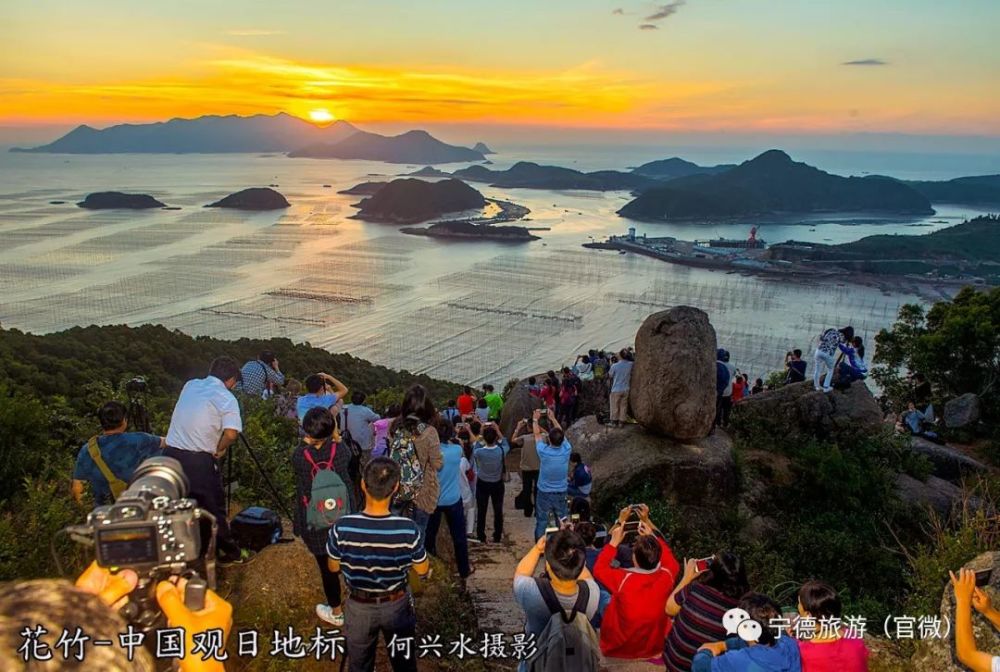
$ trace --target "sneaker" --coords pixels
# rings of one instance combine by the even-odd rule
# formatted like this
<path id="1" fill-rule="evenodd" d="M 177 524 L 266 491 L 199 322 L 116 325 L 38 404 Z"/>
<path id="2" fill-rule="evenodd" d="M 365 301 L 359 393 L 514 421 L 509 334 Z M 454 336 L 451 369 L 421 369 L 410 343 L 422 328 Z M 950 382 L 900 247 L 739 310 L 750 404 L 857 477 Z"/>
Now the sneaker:
<path id="1" fill-rule="evenodd" d="M 338 614 L 333 612 L 332 606 L 325 604 L 317 604 L 315 608 L 315 613 L 319 619 L 337 628 L 342 628 L 345 623 L 345 618 L 343 613 Z"/>
<path id="2" fill-rule="evenodd" d="M 829 393 L 833 391 L 833 388 L 831 387 L 824 387 L 822 391 L 825 393 Z"/>
<path id="3" fill-rule="evenodd" d="M 476 537 L 471 535 L 467 535 L 467 539 L 468 543 L 474 544 L 478 544 L 483 543 Z"/>

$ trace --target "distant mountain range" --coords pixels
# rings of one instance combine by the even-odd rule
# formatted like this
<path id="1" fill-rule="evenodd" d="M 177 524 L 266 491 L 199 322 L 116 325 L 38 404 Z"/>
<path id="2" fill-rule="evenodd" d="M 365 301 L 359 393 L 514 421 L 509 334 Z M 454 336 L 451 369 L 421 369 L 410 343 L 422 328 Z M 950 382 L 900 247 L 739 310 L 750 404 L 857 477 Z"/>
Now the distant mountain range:
<path id="1" fill-rule="evenodd" d="M 415 223 L 425 221 L 447 213 L 482 208 L 487 202 L 480 192 L 457 179 L 450 179 L 433 182 L 429 182 L 411 178 L 402 178 L 393 180 L 356 205 L 360 209 L 355 218 L 370 221 L 392 223 Z"/>
<path id="2" fill-rule="evenodd" d="M 655 181 L 642 175 L 608 170 L 587 173 L 562 167 L 541 165 L 530 162 L 519 162 L 506 170 L 491 170 L 482 166 L 472 166 L 454 171 L 454 176 L 465 180 L 488 183 L 492 186 L 507 188 L 521 188 L 563 190 L 586 190 L 605 191 L 638 189 L 652 185 Z"/>
<path id="3" fill-rule="evenodd" d="M 781 150 L 770 150 L 729 170 L 716 174 L 701 174 L 678 178 L 646 190 L 618 211 L 620 215 L 634 219 L 660 221 L 714 218 L 732 218 L 765 215 L 823 212 L 863 212 L 918 215 L 933 214 L 929 199 L 913 188 L 896 180 L 885 178 L 842 177 L 830 174 L 804 163 L 796 162 Z"/>
<path id="4" fill-rule="evenodd" d="M 338 142 L 312 144 L 290 152 L 288 156 L 295 157 L 334 159 L 359 159 L 398 163 L 424 164 L 429 165 L 445 163 L 482 161 L 486 157 L 481 153 L 469 148 L 450 145 L 438 140 L 425 131 L 415 130 L 395 136 L 385 136 L 373 133 L 359 131 Z"/>
<path id="5" fill-rule="evenodd" d="M 286 113 L 272 115 L 236 116 L 204 116 L 192 119 L 173 119 L 166 122 L 143 124 L 120 124 L 101 130 L 83 124 L 50 144 L 27 149 L 13 148 L 16 152 L 90 154 L 115 153 L 196 153 L 287 152 L 302 146 L 319 142 L 338 142 L 358 132 L 357 128 L 345 121 L 338 121 L 328 126 L 320 127 Z"/>
<path id="6" fill-rule="evenodd" d="M 734 164 L 722 164 L 714 166 L 702 166 L 677 157 L 648 162 L 632 169 L 632 173 L 659 180 L 667 180 L 699 174 L 714 174 L 724 172 L 737 166 Z"/>
<path id="7" fill-rule="evenodd" d="M 396 136 L 388 136 L 362 131 L 344 120 L 322 127 L 285 113 L 272 115 L 236 116 L 206 116 L 145 124 L 122 124 L 103 129 L 82 125 L 49 144 L 32 148 L 12 148 L 14 152 L 89 154 L 124 153 L 286 153 L 294 157 L 357 159 L 402 163 L 432 164 L 482 161 L 491 150 L 480 142 L 475 149 L 445 144 L 424 131 L 415 130 Z"/>

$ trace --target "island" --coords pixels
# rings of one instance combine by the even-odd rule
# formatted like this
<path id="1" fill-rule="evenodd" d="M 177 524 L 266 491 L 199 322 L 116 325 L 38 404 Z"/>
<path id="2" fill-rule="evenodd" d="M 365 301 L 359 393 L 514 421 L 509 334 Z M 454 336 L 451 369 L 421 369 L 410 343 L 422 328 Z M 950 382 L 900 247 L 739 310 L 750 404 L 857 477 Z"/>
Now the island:
<path id="1" fill-rule="evenodd" d="M 366 181 L 344 190 L 339 190 L 337 194 L 356 195 L 363 195 L 368 196 L 373 195 L 387 184 L 389 182 L 381 181 Z"/>
<path id="2" fill-rule="evenodd" d="M 95 210 L 112 209 L 130 209 L 134 210 L 143 209 L 165 208 L 165 204 L 147 194 L 132 194 L 115 191 L 89 193 L 83 200 L 77 203 L 78 207 Z"/>
<path id="3" fill-rule="evenodd" d="M 447 213 L 481 209 L 488 203 L 480 192 L 459 180 L 453 179 L 431 182 L 410 178 L 399 178 L 388 183 L 373 195 L 354 205 L 360 210 L 353 218 L 375 222 L 402 224 L 416 223 L 436 218 Z"/>
<path id="4" fill-rule="evenodd" d="M 442 178 L 451 177 L 450 173 L 435 168 L 431 166 L 427 166 L 410 173 L 404 174 L 404 176 L 415 177 L 429 177 Z"/>
<path id="5" fill-rule="evenodd" d="M 922 194 L 933 203 L 950 203 L 976 205 L 989 205 L 1000 204 L 1000 175 L 984 175 L 978 176 L 961 177 L 943 181 L 899 181 Z"/>
<path id="6" fill-rule="evenodd" d="M 399 230 L 404 234 L 450 239 L 464 239 L 521 242 L 529 242 L 540 238 L 532 234 L 528 228 L 519 226 L 501 225 L 495 225 L 488 223 L 476 223 L 464 220 L 456 220 L 436 223 L 427 227 L 405 227 Z"/>
<path id="7" fill-rule="evenodd" d="M 670 158 L 649 162 L 632 169 L 632 173 L 659 180 L 668 180 L 700 174 L 715 174 L 724 172 L 736 167 L 735 164 L 721 164 L 714 166 L 702 166 L 678 157 Z"/>
<path id="8" fill-rule="evenodd" d="M 879 275 L 900 275 L 938 279 L 943 278 L 980 280 L 990 284 L 1000 284 L 1000 216 L 986 215 L 926 234 L 916 235 L 873 235 L 850 243 L 830 245 L 792 241 L 772 246 L 768 251 L 768 258 L 785 262 L 805 264 L 817 269 L 835 269 L 846 272 Z"/>
<path id="9" fill-rule="evenodd" d="M 472 149 L 475 151 L 477 151 L 484 155 L 491 155 L 496 153 L 488 147 L 485 143 L 481 142 L 477 142 Z"/>
<path id="10" fill-rule="evenodd" d="M 264 211 L 287 208 L 290 204 L 281 193 L 267 187 L 256 187 L 242 190 L 204 207 L 225 208 L 256 211 Z"/>
<path id="11" fill-rule="evenodd" d="M 561 190 L 584 190 L 601 191 L 632 190 L 650 187 L 655 181 L 641 175 L 608 170 L 587 173 L 563 167 L 543 165 L 531 162 L 518 162 L 508 169 L 500 171 L 491 170 L 482 166 L 472 166 L 454 171 L 454 176 L 465 180 L 488 183 L 492 186 L 506 188 L 519 188 Z"/>
<path id="12" fill-rule="evenodd" d="M 286 152 L 306 144 L 321 142 L 338 142 L 359 131 L 345 120 L 320 128 L 300 118 L 284 113 L 274 115 L 226 116 L 211 115 L 188 119 L 177 118 L 164 122 L 141 124 L 121 124 L 102 129 L 81 125 L 48 145 L 31 148 L 12 148 L 12 152 L 90 154 L 113 153 L 183 153 Z"/>
<path id="13" fill-rule="evenodd" d="M 446 163 L 481 161 L 485 158 L 483 154 L 472 149 L 447 144 L 435 138 L 425 131 L 414 130 L 395 136 L 385 136 L 374 133 L 360 131 L 336 143 L 314 143 L 290 152 L 287 156 L 296 157 L 327 159 L 368 160 L 392 163 L 432 165 Z"/>
<path id="14" fill-rule="evenodd" d="M 929 200 L 910 186 L 892 179 L 880 178 L 843 177 L 830 174 L 801 162 L 795 162 L 782 150 L 770 150 L 727 171 L 712 175 L 694 175 L 674 179 L 644 191 L 618 211 L 618 215 L 635 220 L 656 221 L 734 219 L 771 215 L 829 212 L 859 212 L 900 215 L 925 215 L 934 213 Z"/>

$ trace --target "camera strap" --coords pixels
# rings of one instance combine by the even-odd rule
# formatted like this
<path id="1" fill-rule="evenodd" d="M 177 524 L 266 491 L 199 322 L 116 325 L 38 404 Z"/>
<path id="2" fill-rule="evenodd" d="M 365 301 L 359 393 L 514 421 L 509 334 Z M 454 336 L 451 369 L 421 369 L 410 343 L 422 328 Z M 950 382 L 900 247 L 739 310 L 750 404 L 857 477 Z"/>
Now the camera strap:
<path id="1" fill-rule="evenodd" d="M 108 483 L 113 498 L 117 499 L 120 494 L 127 488 L 127 484 L 113 473 L 103 458 L 98 442 L 98 435 L 94 435 L 88 441 L 87 446 L 89 455 Z"/>

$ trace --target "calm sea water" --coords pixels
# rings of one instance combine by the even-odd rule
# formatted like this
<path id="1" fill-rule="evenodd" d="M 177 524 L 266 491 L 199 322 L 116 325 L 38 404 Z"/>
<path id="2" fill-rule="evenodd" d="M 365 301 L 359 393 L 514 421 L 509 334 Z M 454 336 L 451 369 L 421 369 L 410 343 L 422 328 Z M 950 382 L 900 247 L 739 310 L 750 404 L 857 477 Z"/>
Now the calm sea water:
<path id="1" fill-rule="evenodd" d="M 807 351 L 822 327 L 851 324 L 868 339 L 891 322 L 900 304 L 936 297 L 904 282 L 888 288 L 781 281 L 675 266 L 645 258 L 583 249 L 581 243 L 635 226 L 641 232 L 682 237 L 745 236 L 751 223 L 703 225 L 634 224 L 615 215 L 629 194 L 496 189 L 476 184 L 488 196 L 515 201 L 532 209 L 529 225 L 552 228 L 533 244 L 446 242 L 400 235 L 396 227 L 348 219 L 358 198 L 335 193 L 363 180 L 389 177 L 418 167 L 365 162 L 323 161 L 256 155 L 169 156 L 165 155 L 69 156 L 0 153 L 0 324 L 40 333 L 86 324 L 159 323 L 191 333 L 231 338 L 282 336 L 392 366 L 460 381 L 503 383 L 507 378 L 557 366 L 591 347 L 616 348 L 632 342 L 637 327 L 650 312 L 682 303 L 706 309 L 723 344 L 743 370 L 755 376 L 780 367 L 783 353 L 794 346 Z M 922 234 L 978 214 L 974 208 L 943 205 L 935 216 L 917 219 L 875 219 L 857 216 L 762 222 L 761 235 L 772 243 L 788 239 L 844 242 L 874 233 Z M 585 169 L 621 168 L 675 153 L 704 163 L 745 159 L 715 149 L 672 152 L 650 148 L 513 148 L 491 158 L 499 169 L 523 158 Z M 140 212 L 84 211 L 73 205 L 88 192 L 111 189 L 149 193 L 180 210 Z M 293 206 L 276 213 L 245 213 L 201 207 L 240 188 L 276 184 Z M 891 155 L 880 165 L 869 156 L 861 170 L 932 179 L 969 173 L 946 157 L 944 170 L 894 170 Z M 821 167 L 848 174 L 832 154 Z"/>

